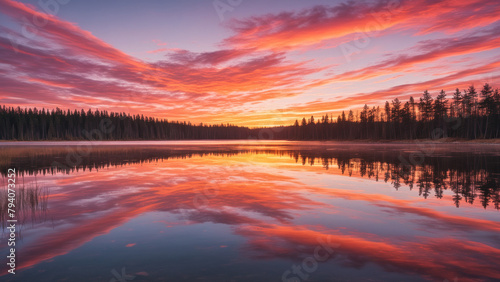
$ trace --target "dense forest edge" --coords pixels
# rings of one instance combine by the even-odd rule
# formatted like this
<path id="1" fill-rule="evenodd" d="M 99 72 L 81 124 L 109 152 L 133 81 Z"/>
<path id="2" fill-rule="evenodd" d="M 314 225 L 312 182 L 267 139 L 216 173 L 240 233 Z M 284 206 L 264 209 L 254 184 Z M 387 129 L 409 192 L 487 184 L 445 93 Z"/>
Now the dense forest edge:
<path id="1" fill-rule="evenodd" d="M 293 125 L 268 128 L 250 128 L 227 124 L 213 125 L 200 124 L 195 125 L 185 121 L 181 122 L 129 114 L 95 110 L 49 110 L 33 108 L 10 107 L 0 106 L 0 140 L 32 141 L 47 140 L 203 140 L 246 139 L 279 140 L 400 140 L 455 138 L 472 140 L 499 138 L 500 118 L 500 96 L 498 88 L 494 90 L 489 84 L 485 84 L 479 92 L 473 85 L 462 91 L 457 88 L 449 100 L 443 89 L 434 99 L 427 89 L 417 102 L 412 96 L 405 103 L 397 98 L 391 101 L 386 101 L 384 106 L 370 107 L 366 105 L 359 111 L 343 112 L 336 117 L 326 114 L 316 119 L 313 115 L 308 119 L 296 120 Z"/>

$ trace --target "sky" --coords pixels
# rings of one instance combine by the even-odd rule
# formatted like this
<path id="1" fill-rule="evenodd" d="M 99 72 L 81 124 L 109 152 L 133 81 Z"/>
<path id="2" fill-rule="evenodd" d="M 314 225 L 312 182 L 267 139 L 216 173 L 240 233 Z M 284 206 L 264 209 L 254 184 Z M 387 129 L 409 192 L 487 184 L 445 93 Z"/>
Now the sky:
<path id="1" fill-rule="evenodd" d="M 288 125 L 303 117 L 330 115 L 336 116 L 344 110 L 359 109 L 365 105 L 376 106 L 396 98 L 405 100 L 412 96 L 418 99 L 425 89 L 435 96 L 442 88 L 450 95 L 455 88 L 464 89 L 472 84 L 480 88 L 485 82 L 497 89 L 500 75 L 500 3 L 496 0 L 432 0 L 312 1 L 292 0 L 280 1 L 248 0 L 120 1 L 34 0 L 24 1 L 0 0 L 0 105 L 54 109 L 95 109 L 136 114 L 166 119 L 208 124 L 228 123 L 250 127 Z"/>

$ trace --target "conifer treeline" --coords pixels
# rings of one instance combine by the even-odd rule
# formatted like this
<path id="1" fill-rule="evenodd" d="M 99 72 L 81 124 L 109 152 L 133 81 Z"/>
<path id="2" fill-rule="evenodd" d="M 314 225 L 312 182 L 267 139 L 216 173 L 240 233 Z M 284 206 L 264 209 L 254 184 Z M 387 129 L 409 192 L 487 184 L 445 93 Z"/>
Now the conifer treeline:
<path id="1" fill-rule="evenodd" d="M 489 84 L 485 84 L 479 93 L 473 85 L 463 91 L 456 89 L 451 99 L 446 98 L 447 94 L 442 89 L 435 99 L 426 89 L 418 102 L 412 96 L 404 103 L 397 98 L 390 102 L 386 102 L 384 107 L 369 107 L 365 105 L 362 111 L 356 113 L 351 110 L 348 114 L 344 112 L 336 118 L 326 115 L 317 120 L 312 116 L 307 121 L 304 117 L 300 123 L 297 119 L 294 126 L 286 128 L 282 133 L 286 139 L 305 140 L 358 139 L 410 139 L 429 138 L 434 139 L 448 137 L 472 139 L 485 138 L 498 138 L 500 126 L 500 95 L 498 89 L 494 90 Z"/>
<path id="2" fill-rule="evenodd" d="M 176 140 L 199 139 L 275 139 L 298 140 L 377 139 L 409 139 L 450 137 L 471 139 L 484 138 L 498 138 L 500 125 L 500 95 L 498 89 L 494 90 L 488 83 L 478 92 L 473 85 L 462 91 L 457 88 L 450 100 L 446 98 L 447 94 L 442 90 L 434 99 L 426 89 L 418 102 L 412 97 L 404 103 L 397 98 L 381 107 L 369 107 L 365 105 L 362 111 L 343 113 L 336 118 L 327 114 L 319 119 L 312 117 L 306 121 L 304 117 L 300 123 L 297 119 L 294 125 L 272 129 L 271 134 L 262 134 L 262 128 L 253 129 L 226 124 L 216 125 L 194 125 L 189 122 L 174 122 L 166 120 L 123 113 L 109 113 L 105 111 L 64 110 L 27 109 L 8 107 L 0 107 L 0 140 L 137 140 Z"/>
<path id="3" fill-rule="evenodd" d="M 20 141 L 43 140 L 174 140 L 197 139 L 246 139 L 251 130 L 245 127 L 226 125 L 193 125 L 189 122 L 173 122 L 166 120 L 123 113 L 118 113 L 96 110 L 76 111 L 56 109 L 51 111 L 43 109 L 25 109 L 2 106 L 0 110 L 0 140 L 16 140 Z"/>

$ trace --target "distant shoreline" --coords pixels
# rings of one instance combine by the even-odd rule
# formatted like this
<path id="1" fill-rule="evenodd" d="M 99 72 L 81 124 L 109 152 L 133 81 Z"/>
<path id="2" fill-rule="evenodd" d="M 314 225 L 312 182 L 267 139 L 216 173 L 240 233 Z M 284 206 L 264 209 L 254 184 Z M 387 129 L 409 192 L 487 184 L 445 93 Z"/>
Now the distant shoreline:
<path id="1" fill-rule="evenodd" d="M 34 143 L 42 145 L 42 143 L 85 142 L 92 142 L 102 144 L 117 142 L 152 142 L 156 143 L 165 142 L 173 142 L 180 143 L 185 142 L 189 143 L 204 142 L 211 142 L 215 143 L 218 142 L 225 143 L 240 142 L 244 143 L 246 142 L 250 143 L 255 142 L 263 143 L 290 142 L 304 143 L 309 142 L 317 142 L 318 145 L 325 144 L 395 144 L 393 145 L 402 144 L 470 144 L 493 145 L 500 145 L 500 138 L 494 139 L 474 139 L 470 140 L 453 138 L 443 138 L 441 139 L 424 139 L 402 140 L 373 140 L 367 139 L 345 140 L 265 140 L 243 139 L 201 139 L 179 140 L 105 140 L 101 141 L 93 140 L 49 140 L 29 141 L 7 140 L 0 140 L 0 144 L 11 143 Z"/>

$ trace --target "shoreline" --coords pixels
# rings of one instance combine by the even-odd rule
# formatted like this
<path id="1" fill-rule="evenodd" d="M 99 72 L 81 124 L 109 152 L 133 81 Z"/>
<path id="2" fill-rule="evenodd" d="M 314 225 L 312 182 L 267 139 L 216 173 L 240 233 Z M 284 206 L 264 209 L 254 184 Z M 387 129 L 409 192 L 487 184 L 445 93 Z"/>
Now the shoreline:
<path id="1" fill-rule="evenodd" d="M 334 144 L 365 144 L 369 145 L 384 144 L 400 145 L 423 144 L 458 144 L 473 145 L 477 144 L 486 145 L 500 145 L 500 138 L 494 139 L 474 139 L 470 140 L 454 138 L 444 138 L 435 140 L 431 139 L 396 140 L 375 140 L 367 139 L 345 140 L 264 140 L 242 139 L 204 139 L 182 140 L 106 140 L 102 141 L 88 140 L 50 140 L 28 141 L 6 140 L 0 140 L 0 145 L 8 143 L 22 145 L 22 143 L 29 144 L 37 144 L 42 145 L 45 143 L 62 143 L 66 142 L 77 143 L 97 143 L 102 145 L 111 144 L 116 144 L 116 142 L 130 143 L 130 144 L 139 142 L 150 143 L 159 143 L 163 142 L 180 143 L 191 143 L 193 144 L 206 142 L 215 143 L 231 143 L 235 144 L 241 142 L 242 144 L 247 143 L 274 143 L 283 142 L 298 143 L 305 142 L 310 143 L 314 142 L 319 145 Z"/>

